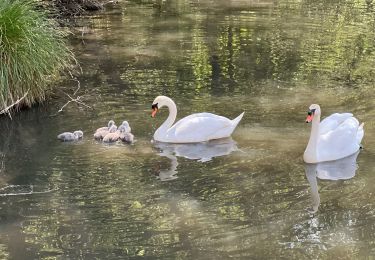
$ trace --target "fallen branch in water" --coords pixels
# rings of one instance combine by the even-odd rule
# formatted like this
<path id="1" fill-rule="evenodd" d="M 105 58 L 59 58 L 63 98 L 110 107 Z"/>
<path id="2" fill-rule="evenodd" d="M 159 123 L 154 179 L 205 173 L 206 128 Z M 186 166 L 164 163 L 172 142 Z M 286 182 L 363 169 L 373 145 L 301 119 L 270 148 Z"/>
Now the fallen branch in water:
<path id="1" fill-rule="evenodd" d="M 81 100 L 81 96 L 77 96 L 76 98 L 71 97 L 69 94 L 63 93 L 66 95 L 71 99 L 66 103 L 59 109 L 57 113 L 59 113 L 63 111 L 63 110 L 69 103 L 74 102 L 76 103 L 84 106 L 91 109 L 93 107 L 91 107 L 87 105 Z"/>
<path id="2" fill-rule="evenodd" d="M 110 0 L 106 2 L 101 5 L 104 6 L 108 4 L 118 4 L 119 1 L 117 0 Z"/>
<path id="3" fill-rule="evenodd" d="M 12 119 L 10 112 L 11 109 L 15 106 L 19 104 L 27 95 L 29 91 L 28 89 L 25 94 L 20 98 L 14 102 L 10 105 L 6 107 L 2 110 L 0 111 L 0 115 L 3 114 L 8 114 L 11 119 Z"/>
<path id="4" fill-rule="evenodd" d="M 53 115 L 59 114 L 57 113 L 63 112 L 63 109 L 72 102 L 76 103 L 80 105 L 82 105 L 88 108 L 92 109 L 92 107 L 86 104 L 82 101 L 82 96 L 78 96 L 74 98 L 68 94 L 67 93 L 63 93 L 70 98 L 69 99 L 71 100 L 69 100 Z M 79 91 L 80 87 L 80 81 L 75 78 L 71 75 L 72 79 L 72 80 L 77 82 L 77 89 L 74 91 L 73 96 Z"/>
<path id="5" fill-rule="evenodd" d="M 77 89 L 74 91 L 73 96 L 78 92 L 81 86 L 80 83 L 80 81 L 74 77 L 70 71 L 69 70 L 70 77 L 71 75 L 71 80 L 78 82 L 77 83 Z"/>

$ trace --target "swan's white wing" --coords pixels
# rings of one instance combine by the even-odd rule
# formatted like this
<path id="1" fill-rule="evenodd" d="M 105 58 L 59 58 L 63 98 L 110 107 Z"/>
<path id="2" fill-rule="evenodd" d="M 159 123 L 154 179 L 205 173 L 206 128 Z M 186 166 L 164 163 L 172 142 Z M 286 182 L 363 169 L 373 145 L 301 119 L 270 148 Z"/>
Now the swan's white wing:
<path id="1" fill-rule="evenodd" d="M 213 136 L 220 130 L 226 128 L 230 128 L 232 125 L 231 121 L 227 118 L 209 113 L 199 113 L 190 115 L 180 120 L 173 126 L 168 130 L 168 134 L 169 138 L 173 138 L 181 142 L 193 142 L 197 140 L 202 141 L 210 140 L 212 135 Z"/>
<path id="2" fill-rule="evenodd" d="M 320 122 L 319 129 L 319 134 L 321 135 L 329 132 L 335 129 L 342 123 L 347 119 L 353 116 L 353 114 L 349 113 L 335 113 L 331 115 L 330 115 Z"/>
<path id="3" fill-rule="evenodd" d="M 194 118 L 215 118 L 215 119 L 219 118 L 223 120 L 229 120 L 228 118 L 211 113 L 204 112 L 202 113 L 195 113 L 187 116 L 179 120 L 175 125 L 180 124 L 183 122 L 185 122 Z"/>
<path id="4" fill-rule="evenodd" d="M 353 117 L 349 117 L 336 128 L 326 133 L 319 136 L 318 145 L 317 150 L 319 159 L 325 161 L 334 160 L 348 156 L 354 153 L 359 149 L 359 145 L 357 141 L 357 135 L 359 124 L 358 120 Z"/>

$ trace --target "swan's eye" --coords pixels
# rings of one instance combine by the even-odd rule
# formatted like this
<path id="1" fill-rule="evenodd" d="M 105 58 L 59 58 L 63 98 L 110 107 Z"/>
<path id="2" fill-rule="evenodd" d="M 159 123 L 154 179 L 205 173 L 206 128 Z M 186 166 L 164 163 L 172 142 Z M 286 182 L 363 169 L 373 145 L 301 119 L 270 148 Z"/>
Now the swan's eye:
<path id="1" fill-rule="evenodd" d="M 308 111 L 308 115 L 310 116 L 314 114 L 315 113 L 315 109 L 312 109 Z"/>
<path id="2" fill-rule="evenodd" d="M 153 111 L 155 109 L 158 109 L 158 103 L 154 104 L 152 106 Z"/>

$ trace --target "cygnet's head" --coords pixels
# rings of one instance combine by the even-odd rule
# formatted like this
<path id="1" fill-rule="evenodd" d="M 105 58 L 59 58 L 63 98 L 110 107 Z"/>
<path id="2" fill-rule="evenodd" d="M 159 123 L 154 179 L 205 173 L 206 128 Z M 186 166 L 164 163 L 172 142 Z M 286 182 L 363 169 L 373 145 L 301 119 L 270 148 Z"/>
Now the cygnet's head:
<path id="1" fill-rule="evenodd" d="M 123 121 L 122 126 L 124 126 L 125 130 L 125 132 L 131 132 L 131 129 L 129 124 L 128 121 Z"/>
<path id="2" fill-rule="evenodd" d="M 83 131 L 79 130 L 75 131 L 72 133 L 79 139 L 83 137 Z"/>
<path id="3" fill-rule="evenodd" d="M 117 130 L 121 133 L 125 133 L 126 131 L 126 127 L 124 125 L 120 125 Z"/>
<path id="4" fill-rule="evenodd" d="M 108 127 L 109 129 L 112 125 L 116 125 L 115 124 L 114 120 L 110 120 L 108 123 Z"/>
<path id="5" fill-rule="evenodd" d="M 124 120 L 126 121 L 123 121 L 121 125 L 127 127 L 129 127 L 129 125 L 128 121 Z"/>
<path id="6" fill-rule="evenodd" d="M 310 123 L 313 119 L 315 115 L 320 115 L 321 113 L 320 106 L 316 104 L 311 104 L 313 105 L 310 105 L 308 113 L 306 120 L 306 123 Z"/>

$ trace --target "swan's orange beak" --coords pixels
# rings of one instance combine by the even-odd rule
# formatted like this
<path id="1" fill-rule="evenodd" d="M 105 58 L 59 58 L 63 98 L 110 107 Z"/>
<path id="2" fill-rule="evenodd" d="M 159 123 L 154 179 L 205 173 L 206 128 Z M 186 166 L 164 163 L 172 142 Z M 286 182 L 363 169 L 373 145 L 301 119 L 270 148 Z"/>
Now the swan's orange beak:
<path id="1" fill-rule="evenodd" d="M 153 117 L 153 119 L 158 111 L 158 109 L 157 108 L 153 108 L 152 111 L 151 117 Z"/>
<path id="2" fill-rule="evenodd" d="M 309 115 L 308 115 L 306 119 L 306 123 L 310 123 L 313 119 L 313 114 Z"/>
<path id="3" fill-rule="evenodd" d="M 306 123 L 310 123 L 313 119 L 316 109 L 309 109 L 308 113 L 306 114 L 308 114 L 306 119 Z"/>
<path id="4" fill-rule="evenodd" d="M 158 103 L 155 104 L 152 104 L 152 112 L 151 117 L 153 117 L 153 119 L 158 111 Z"/>

